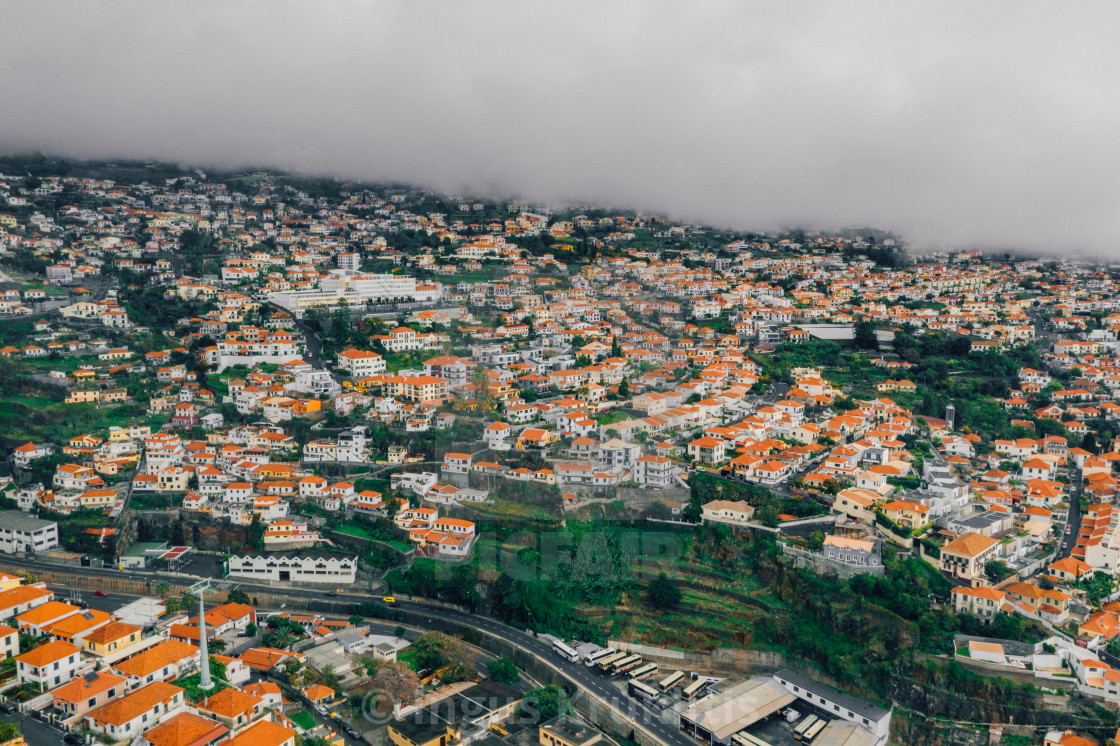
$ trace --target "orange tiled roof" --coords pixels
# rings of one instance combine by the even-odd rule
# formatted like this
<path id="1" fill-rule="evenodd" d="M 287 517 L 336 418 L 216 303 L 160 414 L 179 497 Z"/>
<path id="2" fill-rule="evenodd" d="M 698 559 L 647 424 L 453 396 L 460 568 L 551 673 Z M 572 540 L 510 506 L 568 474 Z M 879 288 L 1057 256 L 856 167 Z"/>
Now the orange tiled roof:
<path id="1" fill-rule="evenodd" d="M 167 640 L 123 661 L 117 663 L 113 665 L 114 670 L 139 678 L 145 677 L 173 663 L 198 654 L 200 649 L 192 645 L 174 640 Z"/>
<path id="2" fill-rule="evenodd" d="M 57 618 L 69 613 L 73 613 L 79 611 L 80 607 L 56 601 L 49 601 L 18 616 L 17 621 L 31 625 L 39 625 L 43 623 Z"/>
<path id="3" fill-rule="evenodd" d="M 280 746 L 296 735 L 295 731 L 268 720 L 261 720 L 256 723 L 246 730 L 242 734 L 227 742 L 224 746 Z"/>
<path id="4" fill-rule="evenodd" d="M 67 642 L 59 641 L 51 641 L 20 655 L 17 660 L 27 665 L 35 667 L 42 667 L 81 651 L 79 648 Z"/>
<path id="5" fill-rule="evenodd" d="M 142 631 L 142 627 L 117 621 L 112 621 L 107 624 L 95 630 L 85 637 L 86 642 L 92 642 L 96 644 L 107 644 L 121 639 L 128 636 L 133 633 Z"/>
<path id="6" fill-rule="evenodd" d="M 184 691 L 182 688 L 160 681 L 155 681 L 91 712 L 88 716 L 96 722 L 122 726 L 150 711 L 157 705 Z"/>
<path id="7" fill-rule="evenodd" d="M 190 712 L 182 712 L 144 733 L 144 740 L 154 746 L 189 746 L 212 743 L 224 737 L 229 732 L 227 727 L 215 721 Z"/>
<path id="8" fill-rule="evenodd" d="M 250 712 L 262 701 L 260 697 L 253 696 L 234 688 L 226 688 L 206 698 L 196 706 L 199 710 L 213 713 L 221 717 L 232 718 Z"/>
<path id="9" fill-rule="evenodd" d="M 124 677 L 105 671 L 95 673 L 96 678 L 90 680 L 81 676 L 75 677 L 70 681 L 50 691 L 56 700 L 62 700 L 76 703 L 81 702 L 126 681 Z"/>

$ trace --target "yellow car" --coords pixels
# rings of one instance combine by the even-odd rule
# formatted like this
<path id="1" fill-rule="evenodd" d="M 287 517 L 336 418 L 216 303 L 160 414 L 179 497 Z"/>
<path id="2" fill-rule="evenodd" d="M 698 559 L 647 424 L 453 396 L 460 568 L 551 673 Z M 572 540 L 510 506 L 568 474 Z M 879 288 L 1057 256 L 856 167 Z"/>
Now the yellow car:
<path id="1" fill-rule="evenodd" d="M 396 602 L 396 598 L 391 596 L 387 596 L 382 599 L 384 603 L 391 604 L 395 604 Z"/>

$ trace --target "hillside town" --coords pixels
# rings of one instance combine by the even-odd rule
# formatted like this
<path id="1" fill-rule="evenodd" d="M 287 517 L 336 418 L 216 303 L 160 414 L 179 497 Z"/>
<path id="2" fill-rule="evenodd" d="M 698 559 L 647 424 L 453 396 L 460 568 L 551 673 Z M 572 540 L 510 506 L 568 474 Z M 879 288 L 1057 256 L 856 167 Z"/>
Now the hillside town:
<path id="1" fill-rule="evenodd" d="M 599 741 L 754 746 L 760 743 L 917 744 L 924 725 L 901 680 L 983 703 L 986 743 L 1102 744 L 1116 735 L 1120 690 L 1120 272 L 1109 263 L 964 251 L 922 253 L 883 231 L 740 233 L 592 205 L 550 205 L 259 173 L 215 174 L 151 163 L 116 169 L 0 160 L 0 440 L 5 451 L 0 518 L 1 692 L 23 712 L 79 738 L 157 746 L 352 743 L 591 746 Z M 566 705 L 529 729 L 509 725 L 528 703 L 555 698 L 559 671 L 595 671 L 594 683 L 566 693 L 619 697 L 656 714 L 657 728 L 630 736 Z M 675 537 L 679 558 L 637 549 L 632 578 L 576 587 L 580 541 L 594 533 L 621 564 L 620 528 Z M 425 628 L 424 598 L 527 632 L 548 665 L 489 649 L 459 628 Z M 526 565 L 545 561 L 545 546 L 522 543 L 527 532 L 563 532 L 574 543 L 560 581 L 519 579 L 502 564 L 510 551 Z M 87 568 L 146 587 L 111 604 L 56 579 Z M 733 670 L 671 661 L 724 648 L 781 661 Z M 803 607 L 830 592 L 858 621 Z M 372 690 L 389 725 L 362 719 Z M 823 634 L 837 641 L 829 651 L 805 642 Z M 421 717 L 444 701 L 455 716 Z"/>

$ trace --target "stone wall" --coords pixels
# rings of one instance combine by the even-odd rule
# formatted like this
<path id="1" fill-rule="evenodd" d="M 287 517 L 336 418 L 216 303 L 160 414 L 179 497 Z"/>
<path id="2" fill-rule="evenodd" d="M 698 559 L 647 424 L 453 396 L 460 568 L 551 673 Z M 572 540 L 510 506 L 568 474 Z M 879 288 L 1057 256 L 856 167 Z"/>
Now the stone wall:
<path id="1" fill-rule="evenodd" d="M 690 496 L 690 490 L 682 488 L 654 489 L 626 487 L 619 487 L 617 491 L 617 497 L 625 502 L 628 507 L 642 509 L 655 503 L 667 500 L 684 503 L 688 503 Z"/>

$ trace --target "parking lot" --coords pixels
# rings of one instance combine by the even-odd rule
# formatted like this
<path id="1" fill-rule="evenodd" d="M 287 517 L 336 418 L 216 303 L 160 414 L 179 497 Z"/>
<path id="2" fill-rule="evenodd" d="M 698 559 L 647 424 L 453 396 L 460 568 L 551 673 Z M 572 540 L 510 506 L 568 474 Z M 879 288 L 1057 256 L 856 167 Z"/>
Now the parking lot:
<path id="1" fill-rule="evenodd" d="M 197 554 L 192 552 L 182 562 L 179 572 L 194 575 L 201 577 L 218 579 L 222 577 L 222 562 L 221 557 L 217 556 Z"/>

